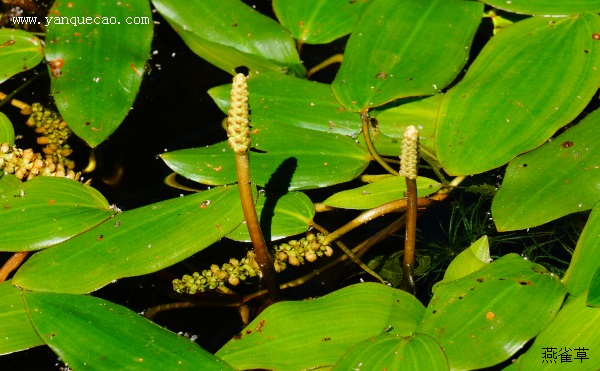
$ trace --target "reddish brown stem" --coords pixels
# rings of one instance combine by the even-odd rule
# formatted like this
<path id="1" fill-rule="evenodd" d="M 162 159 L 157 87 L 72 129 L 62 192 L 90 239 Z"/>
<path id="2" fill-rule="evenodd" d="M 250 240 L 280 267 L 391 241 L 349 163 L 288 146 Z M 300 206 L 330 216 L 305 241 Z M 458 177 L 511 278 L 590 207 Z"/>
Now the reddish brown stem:
<path id="1" fill-rule="evenodd" d="M 5 281 L 12 271 L 18 268 L 21 264 L 26 258 L 30 252 L 24 251 L 26 252 L 18 252 L 14 253 L 4 265 L 0 269 L 0 283 Z"/>

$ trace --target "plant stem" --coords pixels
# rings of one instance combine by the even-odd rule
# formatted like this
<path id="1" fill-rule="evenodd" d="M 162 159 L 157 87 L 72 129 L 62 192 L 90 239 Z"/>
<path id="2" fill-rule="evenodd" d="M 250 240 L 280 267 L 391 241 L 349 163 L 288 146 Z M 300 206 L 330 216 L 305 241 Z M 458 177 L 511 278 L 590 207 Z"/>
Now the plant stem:
<path id="1" fill-rule="evenodd" d="M 5 281 L 11 272 L 18 268 L 23 261 L 24 261 L 30 252 L 26 251 L 24 252 L 18 252 L 14 253 L 0 269 L 0 283 Z"/>
<path id="2" fill-rule="evenodd" d="M 368 110 L 366 108 L 361 111 L 362 131 L 365 138 L 365 142 L 369 151 L 371 155 L 385 170 L 394 175 L 398 175 L 398 172 L 393 169 L 387 162 L 383 160 L 374 147 L 370 137 L 369 122 Z"/>
<path id="3" fill-rule="evenodd" d="M 405 242 L 403 258 L 403 280 L 401 286 L 402 289 L 415 295 L 414 273 L 415 255 L 416 230 L 417 208 L 417 194 L 416 179 L 412 179 L 406 178 L 407 190 L 407 200 L 406 223 Z"/>

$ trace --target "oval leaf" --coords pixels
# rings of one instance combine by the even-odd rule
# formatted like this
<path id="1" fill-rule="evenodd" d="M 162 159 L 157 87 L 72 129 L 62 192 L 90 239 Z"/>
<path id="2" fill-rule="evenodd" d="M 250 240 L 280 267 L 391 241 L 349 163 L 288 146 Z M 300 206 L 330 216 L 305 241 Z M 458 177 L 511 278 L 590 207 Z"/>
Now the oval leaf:
<path id="1" fill-rule="evenodd" d="M 455 175 L 465 175 L 483 172 L 503 165 L 519 154 L 533 149 L 542 144 L 560 128 L 575 118 L 593 97 L 600 83 L 600 42 L 594 39 L 595 32 L 600 32 L 600 19 L 598 15 L 586 13 L 582 16 L 552 20 L 545 18 L 530 18 L 516 23 L 497 35 L 485 46 L 461 82 L 446 93 L 440 109 L 436 132 L 436 146 L 441 164 L 448 173 Z M 556 81 L 556 76 L 566 77 Z"/>
<path id="2" fill-rule="evenodd" d="M 243 219 L 237 186 L 218 188 L 183 197 L 164 201 L 118 214 L 112 219 L 92 230 L 57 246 L 34 255 L 18 270 L 13 279 L 14 284 L 30 290 L 70 293 L 87 293 L 98 289 L 118 278 L 141 275 L 154 272 L 174 264 L 209 246 L 233 230 Z"/>
<path id="3" fill-rule="evenodd" d="M 216 354 L 237 369 L 248 369 L 261 368 L 283 370 L 308 369 L 333 365 L 352 346 L 368 338 L 388 331 L 390 335 L 408 336 L 413 332 L 425 309 L 418 300 L 405 292 L 374 283 L 364 283 L 347 287 L 315 300 L 296 302 L 279 302 L 267 308 L 237 336 L 222 347 Z M 310 354 L 310 357 L 298 357 L 298 354 Z"/>
<path id="4" fill-rule="evenodd" d="M 333 207 L 351 209 L 370 209 L 384 204 L 393 201 L 405 198 L 406 186 L 406 178 L 399 176 L 391 176 L 361 187 L 336 193 L 325 200 L 323 204 Z M 417 191 L 418 197 L 423 197 L 436 192 L 441 188 L 441 184 L 434 180 L 422 177 L 417 177 Z"/>
<path id="5" fill-rule="evenodd" d="M 503 0 L 484 0 L 483 2 L 497 8 L 511 12 L 523 14 L 538 15 L 569 15 L 580 14 L 586 11 L 597 13 L 600 12 L 600 0 L 579 0 L 575 1 L 553 0 L 538 0 L 534 1 L 530 0 L 513 0 L 509 1 Z"/>
<path id="6" fill-rule="evenodd" d="M 562 280 L 568 289 L 570 294 L 574 296 L 582 295 L 585 291 L 589 290 L 594 275 L 600 267 L 600 237 L 600 202 L 593 209 L 585 226 L 579 238 L 569 266 Z"/>
<path id="7" fill-rule="evenodd" d="M 351 139 L 345 136 L 298 128 L 280 123 L 269 122 L 255 126 L 251 136 L 253 148 L 250 152 L 250 175 L 253 183 L 275 192 L 284 192 L 288 190 L 319 188 L 348 181 L 358 176 L 368 165 L 370 157 L 367 151 L 361 148 Z M 204 184 L 215 185 L 234 183 L 237 179 L 234 154 L 225 141 L 208 147 L 187 149 L 161 154 L 162 158 L 170 168 L 185 177 Z"/>
<path id="8" fill-rule="evenodd" d="M 279 195 L 268 192 L 259 193 L 256 203 L 256 211 L 260 221 L 260 225 L 266 241 L 272 241 L 305 232 L 309 227 L 315 212 L 312 201 L 304 193 L 298 192 L 290 192 L 283 195 Z M 246 242 L 251 241 L 247 226 L 244 222 L 226 237 L 237 241 Z"/>
<path id="9" fill-rule="evenodd" d="M 3 228 L 2 237 L 0 241 L 0 251 L 26 251 L 42 249 L 62 242 L 88 230 L 108 219 L 114 212 L 110 208 L 105 198 L 97 191 L 91 187 L 69 179 L 45 176 L 38 176 L 26 182 L 15 188 L 10 189 L 0 195 L 3 206 L 0 210 L 0 218 Z"/>
<path id="10" fill-rule="evenodd" d="M 45 342 L 41 339 L 31 323 L 22 297 L 21 290 L 12 285 L 9 280 L 0 284 L 0 323 L 2 323 L 2 329 L 0 333 L 0 355 L 6 354 L 30 348 L 41 345 Z"/>
<path id="11" fill-rule="evenodd" d="M 273 9 L 281 24 L 289 30 L 294 38 L 308 44 L 319 44 L 328 43 L 351 32 L 359 16 L 363 1 L 334 0 L 304 0 L 301 6 L 296 3 L 285 0 L 273 0 Z"/>
<path id="12" fill-rule="evenodd" d="M 132 311 L 124 307 L 105 300 L 84 295 L 30 292 L 23 293 L 31 321 L 42 338 L 59 357 L 73 369 L 152 370 L 188 369 L 200 368 L 204 370 L 233 370 L 229 365 L 201 348 L 188 339 L 162 328 Z M 82 341 L 82 334 L 85 334 L 85 341 Z"/>
<path id="13" fill-rule="evenodd" d="M 0 31 L 0 83 L 21 72 L 25 71 L 34 67 L 42 61 L 44 54 L 42 43 L 37 37 L 30 33 L 25 31 L 13 29 L 2 28 Z"/>
<path id="14" fill-rule="evenodd" d="M 526 260 L 515 254 L 509 254 L 469 275 L 439 287 L 431 301 L 420 325 L 416 332 L 426 334 L 434 338 L 444 350 L 451 369 L 477 369 L 493 366 L 509 358 L 551 322 L 561 306 L 566 290 L 557 277 L 551 275 L 541 266 Z"/>
<path id="15" fill-rule="evenodd" d="M 518 157 L 511 161 L 507 168 L 503 182 L 493 201 L 492 212 L 496 227 L 501 231 L 523 229 L 537 226 L 571 213 L 588 210 L 600 200 L 600 187 L 598 187 L 600 155 L 600 110 L 597 110 L 576 125 L 536 150 Z"/>
<path id="16" fill-rule="evenodd" d="M 153 33 L 152 16 L 149 3 L 145 1 L 120 2 L 116 1 L 56 1 L 53 6 L 48 17 L 47 36 L 46 58 L 50 61 L 49 66 L 51 73 L 51 90 L 60 113 L 74 133 L 86 141 L 90 146 L 95 147 L 107 138 L 121 123 L 129 112 L 139 89 L 144 72 L 144 67 L 149 54 Z M 65 24 L 65 19 L 77 20 L 77 24 Z M 113 24 L 102 24 L 102 22 L 113 22 Z M 134 21 L 143 23 L 132 25 Z"/>
<path id="17" fill-rule="evenodd" d="M 362 14 L 348 42 L 341 67 L 332 85 L 333 92 L 343 106 L 353 111 L 379 106 L 397 98 L 435 94 L 449 84 L 458 75 L 468 59 L 470 45 L 480 22 L 483 11 L 483 3 L 452 0 L 414 0 L 398 2 L 397 0 L 380 0 L 365 4 L 362 9 Z"/>
<path id="18" fill-rule="evenodd" d="M 19 187 L 22 183 L 19 179 L 12 174 L 8 174 L 3 172 L 0 172 L 0 193 L 3 193 L 15 188 Z"/>
<path id="19" fill-rule="evenodd" d="M 587 305 L 589 306 L 600 307 L 600 267 L 598 267 L 591 281 L 589 290 L 587 298 Z"/>
<path id="20" fill-rule="evenodd" d="M 11 146 L 14 145 L 14 129 L 12 124 L 8 117 L 0 111 L 0 143 L 4 143 L 8 142 Z"/>
<path id="21" fill-rule="evenodd" d="M 332 95 L 330 85 L 315 82 L 284 75 L 272 73 L 254 75 L 248 79 L 249 93 L 249 103 L 252 113 L 252 120 L 254 124 L 270 121 L 282 122 L 289 125 L 320 131 L 355 136 L 361 129 L 361 121 L 359 115 L 344 109 Z M 230 104 L 231 83 L 210 89 L 208 92 L 223 112 L 227 114 Z"/>
<path id="22" fill-rule="evenodd" d="M 521 370 L 555 370 L 559 367 L 563 370 L 600 370 L 600 337 L 598 333 L 600 326 L 600 309 L 586 306 L 586 295 L 581 295 L 566 303 L 556 317 L 536 338 L 531 348 L 521 358 Z M 546 355 L 546 363 L 542 355 Z"/>
<path id="23" fill-rule="evenodd" d="M 418 334 L 408 337 L 402 337 L 386 334 L 380 334 L 358 344 L 342 357 L 332 370 L 334 371 L 359 370 L 363 369 L 370 370 L 449 370 L 448 364 L 443 351 L 434 339 L 424 334 Z"/>
<path id="24" fill-rule="evenodd" d="M 152 0 L 154 6 L 176 31 L 192 51 L 204 59 L 227 72 L 235 75 L 235 68 L 242 66 L 248 67 L 252 74 L 271 71 L 289 73 L 304 77 L 305 70 L 296 51 L 294 41 L 288 31 L 270 18 L 259 13 L 239 0 L 194 0 L 182 2 L 177 0 Z"/>

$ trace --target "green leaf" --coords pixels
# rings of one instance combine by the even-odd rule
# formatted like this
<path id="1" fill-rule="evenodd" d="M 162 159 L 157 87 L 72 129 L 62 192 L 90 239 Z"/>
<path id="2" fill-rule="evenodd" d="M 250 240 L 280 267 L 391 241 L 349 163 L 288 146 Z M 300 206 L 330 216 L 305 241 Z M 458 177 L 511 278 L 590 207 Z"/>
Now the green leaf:
<path id="1" fill-rule="evenodd" d="M 443 279 L 432 286 L 432 291 L 434 294 L 440 284 L 444 284 L 461 278 L 467 275 L 477 271 L 491 262 L 488 239 L 487 235 L 477 240 L 468 248 L 455 257 L 446 270 Z"/>
<path id="2" fill-rule="evenodd" d="M 587 299 L 587 305 L 589 306 L 600 307 L 600 267 L 598 267 L 591 281 L 590 287 Z"/>
<path id="3" fill-rule="evenodd" d="M 391 176 L 357 188 L 336 193 L 325 200 L 323 204 L 334 207 L 352 209 L 370 209 L 384 204 L 393 201 L 405 198 L 406 189 L 406 178 L 399 176 Z M 418 177 L 416 181 L 417 183 L 417 193 L 418 197 L 424 197 L 436 192 L 441 188 L 441 184 L 434 180 L 423 177 Z"/>
<path id="4" fill-rule="evenodd" d="M 361 10 L 362 14 L 348 42 L 341 67 L 332 85 L 333 92 L 343 106 L 353 111 L 376 107 L 398 98 L 435 94 L 452 82 L 468 59 L 470 45 L 480 22 L 483 11 L 483 3 L 452 0 L 414 0 L 398 2 L 397 0 L 380 0 L 365 4 Z"/>
<path id="5" fill-rule="evenodd" d="M 40 338 L 30 321 L 20 290 L 12 285 L 9 280 L 0 284 L 0 322 L 2 325 L 0 332 L 0 355 L 14 352 L 30 348 L 41 345 L 44 345 L 44 341 Z"/>
<path id="6" fill-rule="evenodd" d="M 30 33 L 25 31 L 13 29 L 1 28 L 0 31 L 0 83 L 19 73 L 32 68 L 39 64 L 42 60 L 44 55 L 44 51 L 42 43 L 37 37 Z"/>
<path id="7" fill-rule="evenodd" d="M 50 61 L 51 81 L 51 91 L 61 115 L 75 133 L 93 147 L 97 146 L 116 130 L 130 110 L 139 89 L 144 73 L 144 67 L 149 54 L 153 33 L 152 16 L 149 3 L 143 0 L 136 0 L 127 2 L 82 0 L 73 2 L 59 1 L 54 3 L 48 18 L 54 17 L 47 27 L 47 35 L 46 58 Z M 89 20 L 90 24 L 59 24 L 55 22 L 66 19 Z M 128 24 L 133 21 L 149 22 L 145 24 Z M 112 22 L 116 24 L 94 24 L 95 22 Z M 54 63 L 63 64 L 61 68 L 53 68 Z"/>
<path id="8" fill-rule="evenodd" d="M 484 0 L 483 2 L 497 8 L 511 12 L 523 14 L 538 15 L 571 15 L 580 14 L 586 11 L 597 13 L 600 12 L 600 0 L 571 0 L 567 1 L 561 0 L 538 0 L 534 1 L 530 0 L 513 0 L 509 1 L 503 0 Z"/>
<path id="9" fill-rule="evenodd" d="M 521 370 L 556 370 L 558 365 L 561 370 L 600 370 L 600 335 L 598 331 L 600 327 L 600 309 L 586 306 L 586 295 L 584 294 L 569 301 L 560 311 L 556 317 L 536 338 L 532 346 L 521 358 Z M 547 352 L 549 347 L 553 347 L 557 357 L 556 363 L 544 363 L 542 356 L 552 352 Z M 562 358 L 559 353 L 571 355 L 571 362 L 562 362 Z M 580 352 L 586 359 L 575 359 Z"/>
<path id="10" fill-rule="evenodd" d="M 477 369 L 493 366 L 507 359 L 514 354 L 551 322 L 561 306 L 566 290 L 557 277 L 550 274 L 541 266 L 526 260 L 515 254 L 509 254 L 467 276 L 440 286 L 432 299 L 416 332 L 426 334 L 434 338 L 444 350 L 451 369 Z"/>
<path id="11" fill-rule="evenodd" d="M 296 51 L 294 41 L 289 32 L 272 19 L 259 13 L 239 0 L 194 0 L 182 2 L 177 0 L 152 0 L 153 4 L 159 12 L 169 23 L 193 52 L 214 65 L 233 75 L 236 67 L 243 66 L 250 68 L 252 74 L 270 72 L 289 73 L 299 76 L 305 76 L 305 70 Z"/>
<path id="12" fill-rule="evenodd" d="M 298 192 L 290 192 L 283 195 L 279 195 L 268 192 L 260 192 L 256 202 L 256 209 L 260 222 L 262 231 L 267 241 L 273 241 L 304 232 L 308 229 L 315 212 L 312 201 L 304 193 Z M 245 221 L 226 237 L 237 241 L 248 242 L 251 241 Z"/>
<path id="13" fill-rule="evenodd" d="M 270 121 L 282 122 L 289 125 L 320 131 L 355 136 L 361 129 L 360 116 L 343 108 L 332 95 L 330 85 L 315 82 L 284 75 L 272 73 L 260 74 L 248 78 L 249 94 L 249 103 L 252 113 L 251 119 L 254 124 Z M 208 93 L 223 112 L 227 114 L 230 102 L 231 83 L 210 89 Z"/>
<path id="14" fill-rule="evenodd" d="M 447 361 L 443 351 L 434 339 L 424 334 L 415 334 L 409 337 L 403 337 L 387 334 L 380 334 L 358 344 L 342 357 L 332 370 L 342 371 L 359 369 L 374 370 L 449 370 Z"/>
<path id="15" fill-rule="evenodd" d="M 57 246 L 34 255 L 18 270 L 13 279 L 14 284 L 29 290 L 69 293 L 87 293 L 98 289 L 119 278 L 141 275 L 154 272 L 174 264 L 202 250 L 232 231 L 243 219 L 237 186 L 217 188 L 183 197 L 167 200 L 122 213 L 87 233 L 80 235 Z"/>
<path id="16" fill-rule="evenodd" d="M 529 228 L 543 224 L 568 214 L 591 209 L 600 199 L 600 188 L 598 187 L 600 155 L 600 110 L 596 110 L 576 125 L 536 150 L 518 157 L 510 162 L 501 187 L 494 199 L 492 206 L 492 212 L 496 226 L 501 231 Z"/>
<path id="17" fill-rule="evenodd" d="M 288 190 L 319 188 L 351 180 L 359 175 L 368 165 L 370 157 L 367 151 L 359 147 L 351 138 L 338 134 L 331 134 L 289 126 L 281 123 L 268 122 L 255 126 L 251 136 L 253 148 L 250 152 L 250 171 L 252 182 L 275 192 L 282 192 Z M 171 169 L 183 176 L 192 180 L 209 185 L 218 185 L 236 182 L 235 157 L 226 141 L 208 147 L 187 149 L 161 154 L 161 157 Z"/>
<path id="18" fill-rule="evenodd" d="M 516 23 L 492 38 L 483 49 L 461 82 L 446 93 L 440 109 L 436 132 L 436 147 L 441 164 L 449 174 L 462 175 L 480 173 L 503 165 L 519 154 L 529 151 L 541 145 L 561 127 L 573 120 L 584 108 L 596 93 L 600 80 L 600 46 L 592 35 L 600 28 L 600 18 L 596 15 L 587 13 L 581 16 L 569 18 L 530 18 Z M 556 76 L 565 76 L 556 81 Z"/>
<path id="19" fill-rule="evenodd" d="M 161 370 L 184 369 L 221 370 L 233 370 L 226 363 L 204 350 L 188 339 L 162 328 L 132 311 L 124 307 L 105 300 L 85 295 L 59 294 L 52 293 L 24 292 L 24 296 L 31 321 L 42 338 L 62 360 L 74 369 L 115 370 Z"/>
<path id="20" fill-rule="evenodd" d="M 267 308 L 238 335 L 215 354 L 237 369 L 246 369 L 261 368 L 283 370 L 308 369 L 332 365 L 353 346 L 362 341 L 387 331 L 390 335 L 409 336 L 415 329 L 422 316 L 424 308 L 418 300 L 405 292 L 374 283 L 365 283 L 347 287 L 315 300 L 296 302 L 279 302 Z"/>
<path id="21" fill-rule="evenodd" d="M 435 130 L 438 111 L 443 98 L 443 94 L 435 94 L 434 96 L 416 100 L 412 99 L 407 99 L 405 103 L 399 105 L 394 107 L 382 110 L 375 110 L 371 115 L 377 119 L 379 130 L 386 136 L 401 139 L 407 126 L 414 125 L 419 131 L 419 146 L 429 148 L 432 152 L 435 148 Z M 398 149 L 395 154 L 400 154 Z"/>
<path id="22" fill-rule="evenodd" d="M 8 117 L 4 113 L 0 112 L 0 143 L 4 143 L 8 142 L 11 146 L 14 145 L 14 129 L 12 124 Z"/>
<path id="23" fill-rule="evenodd" d="M 3 172 L 0 172 L 0 193 L 4 193 L 12 189 L 19 187 L 22 183 L 19 179 L 12 174 L 8 174 Z"/>
<path id="24" fill-rule="evenodd" d="M 593 275 L 600 269 L 600 239 L 597 237 L 600 236 L 600 202 L 594 206 L 594 207 L 584 228 L 579 238 L 569 266 L 562 280 L 568 290 L 570 295 L 577 296 L 590 289 Z"/>
<path id="25" fill-rule="evenodd" d="M 327 43 L 346 35 L 351 32 L 359 16 L 363 1 L 334 0 L 304 0 L 301 6 L 296 3 L 285 0 L 273 0 L 273 9 L 281 24 L 289 30 L 294 38 L 308 44 L 322 44 Z"/>
<path id="26" fill-rule="evenodd" d="M 105 198 L 94 188 L 66 178 L 42 176 L 38 176 L 18 186 L 9 189 L 0 195 L 3 206 L 0 210 L 0 220 L 3 227 L 2 237 L 0 241 L 0 251 L 28 251 L 40 249 L 55 245 L 87 231 L 106 220 L 115 213 L 110 208 Z"/>

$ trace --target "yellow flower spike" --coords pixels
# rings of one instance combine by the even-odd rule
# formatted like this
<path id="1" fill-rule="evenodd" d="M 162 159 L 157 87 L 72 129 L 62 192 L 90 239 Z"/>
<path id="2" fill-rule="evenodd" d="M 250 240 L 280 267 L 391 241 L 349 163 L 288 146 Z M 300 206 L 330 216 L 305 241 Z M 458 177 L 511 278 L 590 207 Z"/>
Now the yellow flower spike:
<path id="1" fill-rule="evenodd" d="M 245 76 L 241 73 L 236 75 L 233 79 L 230 102 L 230 108 L 228 114 L 228 120 L 227 133 L 229 138 L 228 142 L 236 154 L 242 154 L 247 152 L 250 145 L 249 111 L 248 100 L 248 87 Z"/>
<path id="2" fill-rule="evenodd" d="M 405 129 L 402 144 L 402 150 L 400 160 L 401 160 L 400 175 L 410 179 L 417 179 L 418 145 L 419 134 L 417 129 L 411 125 Z"/>

